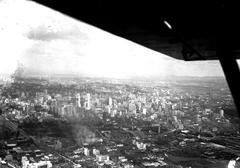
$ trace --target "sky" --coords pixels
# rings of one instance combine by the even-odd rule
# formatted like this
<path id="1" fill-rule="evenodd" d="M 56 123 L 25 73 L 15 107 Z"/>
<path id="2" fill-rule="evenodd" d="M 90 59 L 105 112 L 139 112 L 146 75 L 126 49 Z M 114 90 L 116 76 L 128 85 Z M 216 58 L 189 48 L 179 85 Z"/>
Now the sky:
<path id="1" fill-rule="evenodd" d="M 9 74 L 13 73 L 19 63 L 24 66 L 26 73 L 50 75 L 55 74 L 74 74 L 95 77 L 127 78 L 132 77 L 167 76 L 171 75 L 178 76 L 224 76 L 221 67 L 218 61 L 201 61 L 187 62 L 170 57 L 109 33 L 97 28 L 72 18 L 46 7 L 31 1 L 21 0 L 0 0 L 0 43 L 1 49 L 0 73 Z"/>

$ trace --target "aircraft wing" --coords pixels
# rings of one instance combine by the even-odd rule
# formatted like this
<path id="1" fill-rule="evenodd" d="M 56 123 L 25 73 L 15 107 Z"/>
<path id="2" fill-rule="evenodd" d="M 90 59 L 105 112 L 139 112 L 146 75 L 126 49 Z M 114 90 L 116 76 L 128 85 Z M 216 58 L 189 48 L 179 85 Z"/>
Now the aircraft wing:
<path id="1" fill-rule="evenodd" d="M 235 14 L 235 4 L 231 4 L 223 0 L 214 0 L 210 1 L 204 0 L 198 0 L 192 1 L 188 0 L 176 1 L 171 0 L 163 1 L 117 1 L 119 0 L 111 1 L 96 0 L 92 1 L 53 1 L 34 0 L 35 1 L 87 23 L 102 29 L 116 35 L 132 41 L 159 52 L 178 59 L 183 59 L 187 61 L 192 60 L 207 60 L 218 59 L 216 54 L 218 38 L 221 38 L 222 32 L 220 29 L 223 25 L 227 28 L 226 32 L 231 38 L 230 42 L 235 56 L 239 58 L 240 47 L 235 43 L 240 36 L 239 29 L 240 28 L 237 24 L 237 14 Z M 231 9 L 232 13 L 226 13 L 227 9 Z M 166 23 L 170 25 L 172 29 L 167 26 Z"/>

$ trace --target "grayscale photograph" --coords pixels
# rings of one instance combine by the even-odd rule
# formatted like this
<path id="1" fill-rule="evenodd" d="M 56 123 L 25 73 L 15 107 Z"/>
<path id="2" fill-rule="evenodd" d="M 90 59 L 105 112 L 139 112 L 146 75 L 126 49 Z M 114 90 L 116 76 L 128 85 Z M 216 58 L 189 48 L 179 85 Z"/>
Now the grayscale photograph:
<path id="1" fill-rule="evenodd" d="M 141 5 L 107 2 L 97 0 L 95 4 L 84 4 L 78 9 L 73 9 L 77 2 L 67 4 L 59 1 L 23 0 L 0 0 L 0 145 L 0 168 L 240 168 L 240 92 L 239 55 L 240 48 L 234 40 L 240 39 L 239 27 L 226 23 L 226 18 L 221 12 L 228 6 L 222 1 L 214 1 L 210 3 L 201 2 L 197 3 L 189 2 L 178 3 L 174 6 L 170 2 L 160 3 L 161 7 L 146 1 Z M 144 8 L 149 8 L 151 12 L 145 12 Z M 221 13 L 212 12 L 213 8 Z M 177 15 L 170 12 L 176 10 Z M 94 10 L 97 14 L 89 14 Z M 191 14 L 195 19 L 190 19 Z M 121 9 L 117 9 L 117 4 Z"/>

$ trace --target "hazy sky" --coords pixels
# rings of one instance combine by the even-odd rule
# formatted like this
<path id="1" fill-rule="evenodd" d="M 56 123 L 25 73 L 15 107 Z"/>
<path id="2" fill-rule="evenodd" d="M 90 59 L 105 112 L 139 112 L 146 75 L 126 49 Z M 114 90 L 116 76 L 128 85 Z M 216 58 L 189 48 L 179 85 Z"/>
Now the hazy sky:
<path id="1" fill-rule="evenodd" d="M 52 74 L 56 73 L 67 74 L 80 74 L 101 77 L 113 77 L 122 78 L 136 76 L 163 76 L 168 75 L 191 76 L 222 76 L 223 74 L 218 61 L 188 62 L 177 60 L 157 52 L 151 50 L 119 37 L 113 35 L 94 27 L 73 19 L 34 2 L 22 0 L 0 0 L 0 42 L 1 50 L 0 72 L 5 73 L 12 73 L 16 68 L 18 62 L 22 63 L 29 72 L 36 72 L 46 74 Z"/>

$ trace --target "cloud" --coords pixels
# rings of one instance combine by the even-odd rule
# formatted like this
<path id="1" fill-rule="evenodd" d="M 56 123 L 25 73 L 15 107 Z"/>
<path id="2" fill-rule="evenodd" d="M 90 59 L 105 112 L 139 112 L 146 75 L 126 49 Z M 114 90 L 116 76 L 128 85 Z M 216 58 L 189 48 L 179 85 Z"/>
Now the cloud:
<path id="1" fill-rule="evenodd" d="M 33 28 L 27 33 L 27 37 L 30 39 L 35 40 L 48 41 L 60 39 L 72 40 L 75 42 L 80 43 L 80 44 L 85 41 L 89 39 L 89 38 L 87 34 L 80 31 L 79 28 L 75 27 L 74 26 L 70 29 L 57 30 L 57 28 L 50 24 L 48 25 L 43 24 L 41 25 L 36 26 L 38 27 Z M 74 39 L 79 39 L 77 40 L 73 40 Z M 63 22 L 62 24 L 64 24 Z"/>
<path id="2" fill-rule="evenodd" d="M 47 41 L 34 41 L 34 43 L 29 49 L 25 50 L 25 53 L 21 56 L 20 60 L 30 74 L 32 74 L 31 71 L 45 74 L 66 73 L 68 74 L 73 72 L 77 73 L 79 68 L 83 62 L 84 58 L 85 60 L 85 55 L 81 50 L 82 47 L 77 48 L 76 46 L 71 43 L 72 42 L 67 40 L 61 39 L 57 39 L 59 40 L 54 40 L 46 42 Z"/>
<path id="3" fill-rule="evenodd" d="M 52 31 L 50 28 L 51 27 L 46 27 L 45 25 L 41 25 L 36 28 L 31 30 L 27 33 L 27 37 L 30 39 L 35 40 L 50 41 L 48 40 L 61 39 L 66 37 L 62 35 L 62 33 Z"/>

